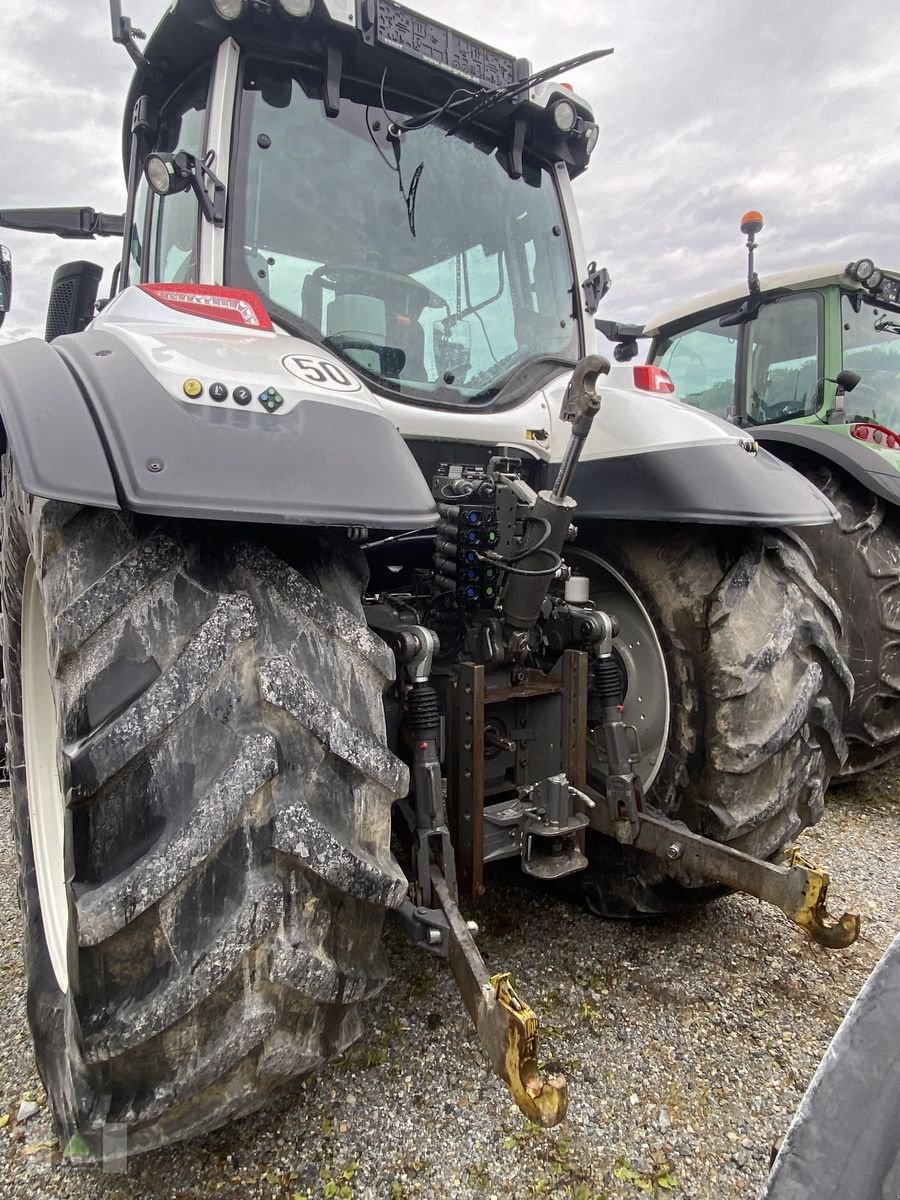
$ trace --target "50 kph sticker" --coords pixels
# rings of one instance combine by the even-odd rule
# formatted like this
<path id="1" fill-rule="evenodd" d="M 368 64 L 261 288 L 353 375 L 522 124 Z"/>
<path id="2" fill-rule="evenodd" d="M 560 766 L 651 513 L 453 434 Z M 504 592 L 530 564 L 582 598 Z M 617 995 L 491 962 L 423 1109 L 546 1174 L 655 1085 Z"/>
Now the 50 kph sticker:
<path id="1" fill-rule="evenodd" d="M 289 355 L 282 360 L 286 370 L 305 383 L 316 388 L 336 392 L 356 392 L 361 390 L 361 383 L 349 370 L 332 360 L 308 355 Z"/>

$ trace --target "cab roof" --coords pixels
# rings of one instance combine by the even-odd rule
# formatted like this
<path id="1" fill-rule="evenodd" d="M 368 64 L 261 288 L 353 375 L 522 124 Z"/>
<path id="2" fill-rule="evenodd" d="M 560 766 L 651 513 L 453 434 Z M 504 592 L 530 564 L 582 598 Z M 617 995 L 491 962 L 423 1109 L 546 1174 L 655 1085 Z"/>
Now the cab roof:
<path id="1" fill-rule="evenodd" d="M 760 278 L 760 291 L 765 294 L 786 291 L 796 291 L 833 285 L 838 285 L 849 290 L 865 291 L 864 286 L 846 275 L 847 261 L 800 268 Z M 712 313 L 725 306 L 746 299 L 749 294 L 747 284 L 745 280 L 728 287 L 711 292 L 666 310 L 648 322 L 644 327 L 644 335 L 653 336 L 699 317 L 708 312 Z M 900 273 L 886 269 L 883 273 L 894 278 L 900 278 Z"/>
<path id="2" fill-rule="evenodd" d="M 331 59 L 326 57 L 328 47 L 339 50 L 342 73 L 378 82 L 389 71 L 388 81 L 399 80 L 397 91 L 439 105 L 471 77 L 430 57 L 410 55 L 396 45 L 362 30 L 357 14 L 335 0 L 318 0 L 311 15 L 304 21 L 280 21 L 252 14 L 234 23 L 218 17 L 210 0 L 173 0 L 147 42 L 143 64 L 137 68 L 129 90 L 123 121 L 123 160 L 128 170 L 134 108 L 139 97 L 147 96 L 153 109 L 158 109 L 177 87 L 202 66 L 212 62 L 222 42 L 232 37 L 244 51 L 265 58 L 319 62 L 324 70 L 331 71 Z M 554 99 L 570 100 L 582 120 L 594 124 L 594 114 L 587 100 L 547 78 L 529 89 L 525 96 L 503 101 L 474 117 L 473 124 L 509 131 L 518 112 L 525 112 L 542 131 L 542 142 L 550 126 L 540 115 Z M 434 22 L 438 26 L 504 63 L 515 81 L 526 82 L 533 71 L 528 61 L 511 56 Z M 554 148 L 554 157 L 565 161 L 573 177 L 586 168 L 591 152 L 563 135 Z M 411 18 L 418 15 L 392 2 L 385 7 Z M 350 9 L 356 10 L 355 0 L 348 0 Z M 612 51 L 597 51 L 598 56 Z"/>

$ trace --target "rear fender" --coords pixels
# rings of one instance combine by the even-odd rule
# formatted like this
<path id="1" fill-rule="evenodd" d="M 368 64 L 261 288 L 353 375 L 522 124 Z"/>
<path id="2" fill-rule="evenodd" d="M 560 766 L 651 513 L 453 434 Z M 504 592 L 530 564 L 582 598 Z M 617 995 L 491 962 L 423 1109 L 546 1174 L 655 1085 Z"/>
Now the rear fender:
<path id="1" fill-rule="evenodd" d="M 0 352 L 0 416 L 3 428 L 3 449 L 11 448 L 24 490 L 36 496 L 105 508 L 120 508 L 116 484 L 98 430 L 78 383 L 53 347 L 36 338 L 5 345 Z"/>
<path id="2" fill-rule="evenodd" d="M 844 436 L 825 426 L 818 428 L 806 425 L 784 424 L 747 429 L 746 433 L 779 457 L 788 459 L 800 452 L 807 458 L 821 459 L 841 469 L 863 486 L 888 503 L 900 506 L 900 471 L 891 471 L 884 458 L 856 439 Z"/>
<path id="3" fill-rule="evenodd" d="M 885 1200 L 900 1193 L 900 1040 L 897 1035 L 897 1019 L 900 1008 L 900 937 L 896 938 L 853 1003 L 825 1055 L 797 1111 L 760 1200 L 799 1200 L 814 1196 L 819 1200 Z"/>
<path id="4" fill-rule="evenodd" d="M 329 359 L 321 350 L 279 335 L 246 332 L 178 313 L 159 321 L 156 300 L 139 296 L 134 303 L 115 321 L 105 316 L 124 306 L 115 301 L 86 333 L 57 338 L 52 346 L 27 341 L 0 352 L 0 412 L 25 487 L 35 495 L 159 515 L 235 521 L 411 529 L 431 526 L 437 518 L 429 488 L 394 424 L 346 367 L 338 365 L 336 392 L 309 382 Z M 209 392 L 213 383 L 226 385 L 228 398 L 217 402 Z M 267 412 L 262 400 L 270 387 L 276 392 L 277 408 Z M 250 400 L 241 406 L 233 398 L 239 387 L 248 388 Z M 296 362 L 318 362 L 309 372 Z"/>
<path id="5" fill-rule="evenodd" d="M 828 524 L 836 518 L 836 510 L 808 480 L 765 450 L 759 450 L 751 432 L 739 430 L 732 424 L 663 395 L 653 395 L 629 385 L 632 369 L 614 366 L 601 385 L 602 404 L 574 477 L 572 493 L 578 505 L 578 519 L 603 519 L 682 522 L 739 526 L 789 527 Z M 550 410 L 557 413 L 564 383 L 557 383 L 547 390 Z M 562 447 L 562 439 L 554 438 L 554 460 Z"/>

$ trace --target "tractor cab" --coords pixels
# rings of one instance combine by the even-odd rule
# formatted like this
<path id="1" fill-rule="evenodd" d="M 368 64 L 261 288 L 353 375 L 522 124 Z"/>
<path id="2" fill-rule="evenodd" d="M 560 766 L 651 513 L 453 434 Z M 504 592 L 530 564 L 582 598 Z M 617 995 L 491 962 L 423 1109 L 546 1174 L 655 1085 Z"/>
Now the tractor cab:
<path id="1" fill-rule="evenodd" d="M 747 427 L 761 428 L 788 422 L 816 428 L 824 424 L 881 452 L 900 449 L 900 383 L 900 275 L 876 268 L 871 259 L 787 272 L 760 280 L 753 269 L 754 236 L 763 227 L 760 214 L 747 214 L 741 228 L 747 232 L 747 216 L 759 217 L 758 227 L 747 236 L 750 259 L 747 288 L 731 288 L 702 297 L 650 321 L 640 333 L 651 339 L 648 361 L 669 373 L 681 400 Z"/>
<path id="2" fill-rule="evenodd" d="M 569 179 L 585 170 L 599 132 L 587 103 L 544 71 L 391 4 L 255 3 L 232 0 L 184 0 L 165 17 L 142 57 L 130 96 L 125 153 L 136 162 L 127 217 L 133 231 L 119 286 L 127 283 L 225 285 L 257 293 L 278 329 L 324 346 L 384 395 L 419 404 L 482 406 L 517 398 L 540 377 L 577 362 L 587 349 L 580 261 Z M 561 65 L 567 68 L 609 52 L 599 51 Z"/>

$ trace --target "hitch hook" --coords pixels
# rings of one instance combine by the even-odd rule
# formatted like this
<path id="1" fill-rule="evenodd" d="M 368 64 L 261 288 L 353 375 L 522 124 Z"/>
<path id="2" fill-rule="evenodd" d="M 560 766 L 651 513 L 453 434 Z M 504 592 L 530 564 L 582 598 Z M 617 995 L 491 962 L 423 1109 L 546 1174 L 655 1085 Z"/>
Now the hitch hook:
<path id="1" fill-rule="evenodd" d="M 506 973 L 493 976 L 490 981 L 501 1017 L 506 1025 L 506 1046 L 502 1065 L 494 1068 L 506 1082 L 517 1106 L 534 1124 L 549 1128 L 560 1123 L 566 1115 L 568 1099 L 566 1077 L 557 1071 L 544 1079 L 539 1075 L 537 1061 L 539 1020 L 528 1004 L 521 999 L 515 989 L 510 975 Z"/>
<path id="2" fill-rule="evenodd" d="M 449 962 L 464 1002 L 494 1071 L 507 1085 L 514 1101 L 523 1114 L 536 1125 L 550 1127 L 559 1124 L 566 1115 L 568 1099 L 566 1078 L 559 1072 L 541 1078 L 538 1068 L 539 1019 L 517 993 L 508 974 L 488 975 L 483 959 L 440 871 L 432 866 L 432 891 L 447 920 Z"/>
<path id="3" fill-rule="evenodd" d="M 792 871 L 801 871 L 805 877 L 805 887 L 802 898 L 796 909 L 788 914 L 797 925 L 804 929 L 813 941 L 829 949 L 843 949 L 857 941 L 860 930 L 860 915 L 844 912 L 839 919 L 828 914 L 826 903 L 830 877 L 826 871 L 812 866 L 794 849 L 787 855 L 787 864 Z"/>

